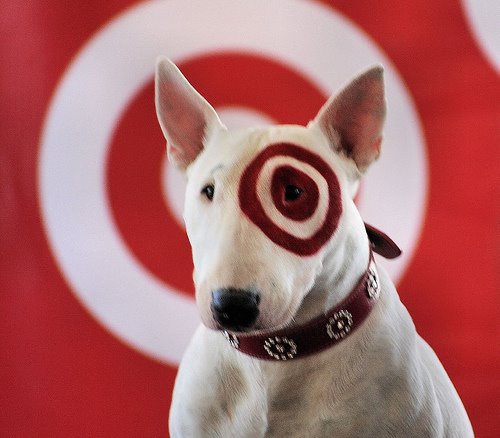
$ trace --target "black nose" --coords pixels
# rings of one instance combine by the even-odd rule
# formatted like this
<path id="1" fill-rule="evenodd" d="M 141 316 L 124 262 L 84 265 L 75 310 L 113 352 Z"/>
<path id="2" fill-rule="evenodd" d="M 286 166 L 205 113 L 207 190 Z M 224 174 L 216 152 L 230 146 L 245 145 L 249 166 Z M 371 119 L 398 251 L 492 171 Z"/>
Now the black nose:
<path id="1" fill-rule="evenodd" d="M 214 318 L 221 327 L 233 331 L 245 331 L 252 327 L 256 320 L 259 313 L 258 305 L 261 299 L 257 293 L 243 289 L 227 288 L 223 288 L 212 291 L 212 297 L 211 310 Z"/>

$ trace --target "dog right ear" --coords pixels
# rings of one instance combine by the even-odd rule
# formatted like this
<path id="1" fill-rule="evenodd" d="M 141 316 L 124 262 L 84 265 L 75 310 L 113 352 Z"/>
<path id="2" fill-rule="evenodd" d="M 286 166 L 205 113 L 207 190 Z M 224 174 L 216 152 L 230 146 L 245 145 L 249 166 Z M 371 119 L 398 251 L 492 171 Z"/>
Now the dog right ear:
<path id="1" fill-rule="evenodd" d="M 155 101 L 157 116 L 163 133 L 167 142 L 167 151 L 169 159 L 180 169 L 184 170 L 193 162 L 204 147 L 205 140 L 215 128 L 224 128 L 216 112 L 208 102 L 193 88 L 175 65 L 166 58 L 159 58 L 156 65 L 155 88 Z"/>
<path id="2" fill-rule="evenodd" d="M 382 67 L 376 66 L 357 77 L 338 94 L 329 99 L 317 115 L 315 120 L 332 145 L 339 151 L 354 161 L 360 173 L 364 173 L 371 163 L 379 157 L 382 138 L 382 130 L 385 118 L 386 108 L 384 93 L 383 71 Z"/>

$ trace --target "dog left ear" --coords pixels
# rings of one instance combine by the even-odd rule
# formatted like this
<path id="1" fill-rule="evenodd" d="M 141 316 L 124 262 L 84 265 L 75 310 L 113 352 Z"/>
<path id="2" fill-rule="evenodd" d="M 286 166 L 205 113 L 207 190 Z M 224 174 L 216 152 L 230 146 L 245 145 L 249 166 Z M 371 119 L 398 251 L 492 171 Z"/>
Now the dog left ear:
<path id="1" fill-rule="evenodd" d="M 216 127 L 223 128 L 218 116 L 210 104 L 196 91 L 173 63 L 166 58 L 159 58 L 157 61 L 155 83 L 155 100 L 157 116 L 163 133 L 167 141 L 167 151 L 169 159 L 180 169 L 184 170 L 193 162 L 204 147 L 205 140 Z"/>
<path id="2" fill-rule="evenodd" d="M 380 153 L 383 123 L 385 119 L 386 107 L 384 94 L 383 67 L 377 66 L 367 71 L 356 78 L 338 94 L 330 98 L 320 110 L 315 120 L 334 148 L 352 159 L 361 173 L 365 171 L 373 161 L 377 159 Z"/>

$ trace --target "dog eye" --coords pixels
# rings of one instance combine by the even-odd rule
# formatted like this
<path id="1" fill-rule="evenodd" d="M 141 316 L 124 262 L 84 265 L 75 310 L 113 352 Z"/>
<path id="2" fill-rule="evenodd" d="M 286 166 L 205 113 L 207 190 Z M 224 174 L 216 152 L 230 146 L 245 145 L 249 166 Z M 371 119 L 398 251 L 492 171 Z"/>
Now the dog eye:
<path id="1" fill-rule="evenodd" d="M 213 184 L 207 184 L 206 187 L 205 185 L 201 191 L 201 194 L 204 195 L 210 202 L 213 198 L 215 189 Z"/>
<path id="2" fill-rule="evenodd" d="M 285 201 L 291 202 L 292 201 L 296 201 L 301 195 L 303 191 L 303 189 L 293 185 L 288 185 L 285 187 L 284 198 L 285 196 Z"/>

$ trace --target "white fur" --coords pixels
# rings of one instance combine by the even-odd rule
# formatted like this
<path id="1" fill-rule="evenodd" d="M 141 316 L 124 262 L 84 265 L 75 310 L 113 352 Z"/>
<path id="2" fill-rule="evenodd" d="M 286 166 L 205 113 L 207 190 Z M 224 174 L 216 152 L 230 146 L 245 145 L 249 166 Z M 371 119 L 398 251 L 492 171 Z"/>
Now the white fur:
<path id="1" fill-rule="evenodd" d="M 382 288 L 381 297 L 366 321 L 353 333 L 336 346 L 309 357 L 283 363 L 258 360 L 241 353 L 232 348 L 217 328 L 210 309 L 211 291 L 222 286 L 261 290 L 260 312 L 254 330 L 274 328 L 305 322 L 336 305 L 350 292 L 367 267 L 369 255 L 368 242 L 363 223 L 353 201 L 362 171 L 378 154 L 378 148 L 372 157 L 362 150 L 360 160 L 341 151 L 338 134 L 324 127 L 323 117 L 331 111 L 333 101 L 329 101 L 316 119 L 306 127 L 286 126 L 229 131 L 218 120 L 206 102 L 200 95 L 193 110 L 209 115 L 198 150 L 188 158 L 182 154 L 180 167 L 187 168 L 188 179 L 185 210 L 186 227 L 193 252 L 196 299 L 203 324 L 196 332 L 181 363 L 175 386 L 170 416 L 171 437 L 472 437 L 473 433 L 465 410 L 445 371 L 432 350 L 417 334 L 411 319 L 386 273 L 379 267 Z M 238 206 L 238 186 L 241 174 L 250 161 L 266 146 L 277 142 L 290 142 L 309 149 L 323 158 L 333 169 L 340 183 L 343 210 L 337 229 L 329 241 L 313 256 L 301 257 L 276 245 L 245 217 Z M 157 74 L 157 102 L 160 122 L 169 141 L 174 137 L 182 138 L 182 132 L 173 134 L 165 119 L 170 116 L 160 106 L 162 90 L 170 82 L 183 82 L 179 72 L 167 60 L 160 60 Z M 215 185 L 215 196 L 210 203 L 199 192 L 208 182 Z M 306 234 L 318 224 L 313 223 L 296 232 Z M 168 145 L 174 156 L 182 144 Z M 379 141 L 378 133 L 367 143 Z M 196 95 L 188 88 L 189 99 Z M 346 99 L 342 108 L 352 100 Z"/>

